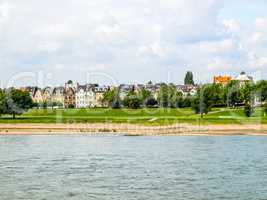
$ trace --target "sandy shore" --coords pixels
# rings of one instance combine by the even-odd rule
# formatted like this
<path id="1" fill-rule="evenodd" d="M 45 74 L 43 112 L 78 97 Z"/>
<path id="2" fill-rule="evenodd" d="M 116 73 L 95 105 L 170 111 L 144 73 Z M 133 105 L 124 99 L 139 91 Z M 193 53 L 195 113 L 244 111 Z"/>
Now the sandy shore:
<path id="1" fill-rule="evenodd" d="M 13 135 L 17 134 L 22 135 L 45 135 L 49 134 L 53 135 L 58 134 L 78 134 L 99 135 L 103 134 L 126 135 L 133 135 L 131 136 L 145 135 L 149 136 L 156 135 L 267 135 L 267 125 L 202 125 L 176 124 L 169 126 L 147 126 L 128 124 L 97 123 L 93 124 L 0 124 L 0 135 Z"/>

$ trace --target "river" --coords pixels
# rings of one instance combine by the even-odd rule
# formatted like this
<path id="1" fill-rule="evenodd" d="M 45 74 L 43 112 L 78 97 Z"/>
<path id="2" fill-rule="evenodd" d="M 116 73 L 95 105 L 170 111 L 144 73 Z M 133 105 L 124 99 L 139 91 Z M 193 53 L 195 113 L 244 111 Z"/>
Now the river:
<path id="1" fill-rule="evenodd" d="M 135 199 L 150 200 L 165 200 L 169 199 L 188 200 L 222 200 L 239 199 L 246 200 L 267 199 L 267 137 L 253 136 L 230 136 L 206 137 L 202 136 L 174 137 L 134 137 L 112 136 L 80 136 L 0 136 L 0 200 L 7 200 L 23 199 L 28 200 L 55 200 L 64 199 L 68 200 L 107 199 L 115 199 L 130 200 Z"/>

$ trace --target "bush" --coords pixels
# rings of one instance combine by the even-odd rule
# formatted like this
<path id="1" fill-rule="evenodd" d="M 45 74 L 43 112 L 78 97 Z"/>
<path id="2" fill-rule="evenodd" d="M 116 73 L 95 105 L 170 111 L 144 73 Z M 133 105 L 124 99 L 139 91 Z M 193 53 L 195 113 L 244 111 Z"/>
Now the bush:
<path id="1" fill-rule="evenodd" d="M 116 100 L 112 103 L 112 107 L 113 109 L 117 109 L 121 108 L 121 106 L 120 101 Z"/>
<path id="2" fill-rule="evenodd" d="M 149 97 L 145 102 L 146 107 L 155 107 L 158 103 L 156 99 L 152 97 Z"/>

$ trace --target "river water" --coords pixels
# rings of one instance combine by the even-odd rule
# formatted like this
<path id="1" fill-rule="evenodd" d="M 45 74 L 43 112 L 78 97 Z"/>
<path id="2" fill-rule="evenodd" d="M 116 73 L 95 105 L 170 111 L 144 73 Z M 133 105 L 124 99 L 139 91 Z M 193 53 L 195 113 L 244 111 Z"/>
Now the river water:
<path id="1" fill-rule="evenodd" d="M 68 200 L 99 199 L 121 199 L 126 200 L 137 199 L 148 200 L 169 199 L 194 200 L 239 199 L 246 200 L 267 199 L 267 137 L 251 136 L 207 137 L 147 137 L 85 136 L 0 136 L 0 200 L 9 200 L 23 199 L 28 200 L 57 200 L 64 199 Z"/>

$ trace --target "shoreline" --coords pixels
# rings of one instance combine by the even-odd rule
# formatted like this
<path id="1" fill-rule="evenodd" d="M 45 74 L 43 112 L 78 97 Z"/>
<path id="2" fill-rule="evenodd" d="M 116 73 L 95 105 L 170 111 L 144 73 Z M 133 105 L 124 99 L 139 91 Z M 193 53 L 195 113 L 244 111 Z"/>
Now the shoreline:
<path id="1" fill-rule="evenodd" d="M 125 123 L 121 124 L 111 123 L 92 123 L 84 124 L 80 123 L 74 124 L 48 124 L 40 123 L 36 124 L 30 123 L 32 124 L 0 124 L 0 136 L 7 135 L 97 135 L 103 135 L 146 136 L 195 136 L 206 136 L 249 135 L 258 135 L 267 136 L 267 125 L 258 124 L 238 125 L 199 125 L 181 124 L 177 124 L 166 126 L 149 126 L 130 124 Z"/>

